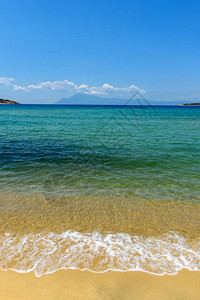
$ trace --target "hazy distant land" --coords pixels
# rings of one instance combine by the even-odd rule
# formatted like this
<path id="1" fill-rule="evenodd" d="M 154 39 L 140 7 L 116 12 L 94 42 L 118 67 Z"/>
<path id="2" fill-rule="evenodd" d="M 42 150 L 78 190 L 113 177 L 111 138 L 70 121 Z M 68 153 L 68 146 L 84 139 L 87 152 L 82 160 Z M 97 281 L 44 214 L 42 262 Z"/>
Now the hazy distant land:
<path id="1" fill-rule="evenodd" d="M 119 106 L 128 105 L 140 105 L 163 106 L 167 106 L 188 105 L 199 105 L 197 104 L 192 104 L 194 103 L 189 104 L 185 104 L 184 105 L 183 100 L 173 101 L 162 101 L 145 100 L 145 98 L 141 98 L 140 96 L 131 100 L 127 99 L 115 98 L 110 98 L 100 97 L 93 95 L 86 94 L 80 93 L 78 93 L 68 98 L 62 98 L 54 104 L 59 105 L 109 105 L 121 105 Z"/>
<path id="2" fill-rule="evenodd" d="M 182 101 L 159 101 L 147 100 L 144 98 L 127 99 L 115 98 L 104 98 L 93 95 L 86 94 L 82 93 L 78 93 L 68 98 L 62 98 L 54 104 L 59 105 L 98 105 L 109 106 L 113 105 L 120 106 L 129 105 L 138 106 L 200 106 L 200 102 L 198 103 L 182 103 Z M 10 104 L 13 105 L 18 105 L 22 103 L 20 103 L 16 101 L 5 99 L 1 99 L 0 97 L 0 104 L 6 105 Z"/>

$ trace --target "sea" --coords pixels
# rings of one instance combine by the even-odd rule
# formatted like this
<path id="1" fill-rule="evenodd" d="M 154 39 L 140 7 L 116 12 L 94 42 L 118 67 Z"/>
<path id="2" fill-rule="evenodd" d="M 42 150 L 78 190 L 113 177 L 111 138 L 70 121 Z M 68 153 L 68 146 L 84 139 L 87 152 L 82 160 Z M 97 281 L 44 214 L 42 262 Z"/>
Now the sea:
<path id="1" fill-rule="evenodd" d="M 159 275 L 169 274 L 173 275 L 185 268 L 189 270 L 200 270 L 200 107 L 168 106 L 121 106 L 35 105 L 0 105 L 0 270 L 13 270 L 23 273 L 34 271 L 36 276 L 52 273 L 60 269 L 77 269 L 100 273 L 108 271 L 141 271 Z"/>

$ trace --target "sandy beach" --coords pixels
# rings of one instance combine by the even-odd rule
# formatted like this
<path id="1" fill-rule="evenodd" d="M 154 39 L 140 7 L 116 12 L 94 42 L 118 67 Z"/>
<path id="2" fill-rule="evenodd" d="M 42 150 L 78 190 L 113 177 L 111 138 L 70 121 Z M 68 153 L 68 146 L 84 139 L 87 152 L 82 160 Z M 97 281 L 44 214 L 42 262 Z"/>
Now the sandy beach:
<path id="1" fill-rule="evenodd" d="M 121 111 L 117 108 L 101 108 L 42 106 L 25 106 L 21 105 L 16 108 L 0 108 L 0 117 L 0 269 L 0 300 L 83 300 L 127 300 L 161 300 L 200 300 L 200 187 L 199 183 L 200 153 L 199 125 L 200 110 L 180 107 L 156 107 L 156 114 L 149 108 L 142 109 L 134 108 Z M 164 274 L 174 274 L 181 270 L 177 275 L 158 276 Z"/>
<path id="2" fill-rule="evenodd" d="M 143 299 L 154 300 L 152 299 L 193 300 L 200 299 L 200 272 L 183 270 L 174 276 L 167 275 L 163 276 L 158 276 L 140 272 L 109 272 L 101 274 L 92 273 L 88 271 L 68 270 L 62 270 L 52 274 L 43 276 L 39 278 L 35 277 L 34 273 L 21 274 L 11 271 L 0 271 L 0 300 L 30 300 L 34 299 L 41 300 L 82 299 Z"/>

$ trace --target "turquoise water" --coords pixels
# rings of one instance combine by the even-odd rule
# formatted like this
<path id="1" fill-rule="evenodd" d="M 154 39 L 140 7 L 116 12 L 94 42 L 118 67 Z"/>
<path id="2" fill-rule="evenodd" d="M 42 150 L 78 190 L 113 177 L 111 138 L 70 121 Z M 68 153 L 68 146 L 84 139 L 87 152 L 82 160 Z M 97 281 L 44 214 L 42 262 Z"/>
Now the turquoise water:
<path id="1" fill-rule="evenodd" d="M 0 233 L 0 268 L 4 270 L 12 269 L 21 272 L 35 271 L 37 276 L 53 272 L 61 268 L 86 269 L 97 272 L 112 270 L 124 271 L 129 270 L 139 270 L 161 275 L 166 273 L 173 274 L 183 268 L 194 270 L 200 270 L 200 187 L 199 183 L 200 157 L 200 107 L 101 107 L 21 105 L 19 106 L 0 106 L 0 212 L 1 216 Z"/>
<path id="2" fill-rule="evenodd" d="M 26 189 L 30 192 L 38 191 L 43 192 L 94 194 L 141 197 L 149 199 L 154 198 L 165 200 L 171 199 L 199 201 L 200 197 L 199 177 L 200 161 L 200 108 L 165 107 L 145 108 L 108 108 L 41 106 L 23 106 L 17 107 L 0 107 L 0 190 L 17 190 L 22 191 Z"/>

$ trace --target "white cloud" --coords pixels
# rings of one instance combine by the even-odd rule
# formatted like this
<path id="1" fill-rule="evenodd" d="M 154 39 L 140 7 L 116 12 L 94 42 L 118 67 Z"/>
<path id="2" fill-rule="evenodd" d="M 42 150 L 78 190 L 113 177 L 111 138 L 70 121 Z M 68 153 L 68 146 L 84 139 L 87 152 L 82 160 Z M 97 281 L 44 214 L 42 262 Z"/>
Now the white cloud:
<path id="1" fill-rule="evenodd" d="M 15 90 L 25 90 L 27 91 L 35 89 L 49 89 L 54 91 L 57 90 L 64 90 L 68 88 L 74 88 L 76 87 L 73 82 L 71 82 L 67 80 L 62 80 L 64 81 L 53 81 L 55 82 L 48 81 L 40 83 L 37 85 L 31 84 L 27 86 L 23 86 L 15 85 L 13 86 Z"/>
<path id="2" fill-rule="evenodd" d="M 14 84 L 15 80 L 12 78 L 4 77 L 0 77 L 0 85 L 6 86 L 10 86 Z"/>
<path id="3" fill-rule="evenodd" d="M 79 89 L 88 89 L 88 86 L 84 84 L 82 85 L 81 86 L 80 84 Z"/>
<path id="4" fill-rule="evenodd" d="M 72 95 L 78 93 L 83 93 L 100 96 L 109 97 L 120 97 L 118 98 L 128 97 L 132 94 L 137 91 L 141 93 L 143 93 L 146 91 L 140 89 L 134 85 L 133 84 L 128 87 L 115 87 L 107 83 L 103 84 L 102 86 L 92 87 L 88 87 L 88 85 L 84 84 L 82 84 L 79 86 L 72 82 L 67 80 L 57 81 L 50 81 L 42 82 L 36 85 L 32 84 L 25 86 L 20 85 L 16 84 L 14 78 L 0 77 L 0 84 L 6 86 L 12 86 L 14 90 L 19 91 L 19 90 L 29 92 L 27 91 L 36 90 L 44 90 L 59 91 L 63 91 L 67 93 Z"/>
<path id="5" fill-rule="evenodd" d="M 114 89 L 114 87 L 106 83 L 107 84 L 103 84 L 103 89 L 106 89 L 104 90 L 109 89 Z"/>

